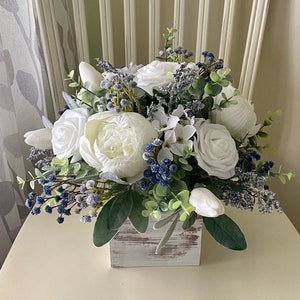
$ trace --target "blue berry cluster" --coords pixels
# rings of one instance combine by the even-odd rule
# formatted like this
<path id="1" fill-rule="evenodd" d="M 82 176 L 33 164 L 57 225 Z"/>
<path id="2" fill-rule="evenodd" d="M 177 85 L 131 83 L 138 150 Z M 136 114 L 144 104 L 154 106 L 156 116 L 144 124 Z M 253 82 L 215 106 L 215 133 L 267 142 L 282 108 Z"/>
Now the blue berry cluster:
<path id="1" fill-rule="evenodd" d="M 264 162 L 258 171 L 259 176 L 260 175 L 267 176 L 269 171 L 273 168 L 274 164 L 274 162 L 272 161 L 267 161 L 265 162 Z"/>
<path id="2" fill-rule="evenodd" d="M 143 158 L 147 161 L 148 167 L 144 172 L 144 179 L 140 181 L 140 188 L 145 189 L 147 188 L 149 182 L 153 184 L 158 184 L 162 186 L 168 186 L 172 178 L 172 173 L 176 172 L 178 168 L 176 164 L 168 158 L 163 159 L 161 162 L 157 162 L 155 157 L 156 147 L 159 147 L 161 145 L 161 141 L 159 139 L 155 139 L 152 143 L 146 144 L 144 148 L 145 152 L 144 151 Z"/>
<path id="3" fill-rule="evenodd" d="M 254 161 L 255 159 L 256 161 L 260 160 L 260 155 L 255 151 L 251 151 L 251 152 L 244 156 L 240 159 L 240 163 L 242 168 L 245 172 L 250 172 L 256 169 L 256 165 Z"/>
<path id="4" fill-rule="evenodd" d="M 122 111 L 132 111 L 132 107 L 133 103 L 131 98 L 134 94 L 134 88 L 136 88 L 137 84 L 134 80 L 134 76 L 132 74 L 128 74 L 124 71 L 119 70 L 114 68 L 109 64 L 102 60 L 98 60 L 98 67 L 106 71 L 111 73 L 107 78 L 101 81 L 100 87 L 107 90 L 106 94 L 99 98 L 99 103 L 102 111 L 106 110 L 113 111 L 116 113 L 120 113 Z"/>
<path id="5" fill-rule="evenodd" d="M 59 215 L 56 220 L 60 224 L 64 222 L 64 217 L 71 215 L 71 210 L 75 207 L 75 213 L 79 214 L 84 209 L 90 207 L 88 214 L 81 216 L 81 222 L 90 222 L 92 218 L 97 216 L 97 207 L 102 203 L 102 199 L 99 193 L 95 192 L 95 181 L 89 180 L 81 184 L 78 191 L 74 185 L 70 190 L 66 189 L 68 185 L 56 183 L 56 174 L 51 174 L 46 178 L 42 178 L 38 181 L 42 188 L 42 194 L 38 195 L 33 192 L 29 193 L 27 198 L 25 204 L 31 210 L 31 214 L 36 215 L 41 214 L 42 206 L 46 213 L 51 214 L 55 210 Z"/>
<path id="6" fill-rule="evenodd" d="M 200 74 L 205 77 L 208 76 L 212 72 L 210 71 L 215 71 L 223 68 L 223 63 L 224 63 L 223 59 L 221 59 L 215 60 L 215 58 L 214 54 L 208 51 L 204 51 L 203 50 L 202 55 L 204 58 L 204 62 L 199 62 L 196 64 L 199 68 L 200 70 Z"/>

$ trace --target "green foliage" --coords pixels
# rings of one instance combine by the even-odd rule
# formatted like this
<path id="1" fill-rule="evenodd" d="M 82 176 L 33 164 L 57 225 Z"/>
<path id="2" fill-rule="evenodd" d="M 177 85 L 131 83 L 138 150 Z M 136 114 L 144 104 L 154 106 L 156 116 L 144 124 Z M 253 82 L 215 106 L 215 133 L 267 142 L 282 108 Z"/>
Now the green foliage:
<path id="1" fill-rule="evenodd" d="M 142 215 L 142 211 L 144 210 L 144 206 L 142 204 L 142 197 L 138 192 L 131 190 L 129 190 L 128 195 L 129 193 L 128 197 L 132 199 L 132 208 L 130 213 L 129 216 L 130 221 L 137 231 L 142 233 L 146 232 L 148 225 L 149 218 Z"/>
<path id="2" fill-rule="evenodd" d="M 109 201 L 112 202 L 112 203 L 109 214 L 109 228 L 112 230 L 116 230 L 121 227 L 129 215 L 133 204 L 133 200 L 129 192 L 125 192 L 116 196 L 112 199 Z"/>
<path id="3" fill-rule="evenodd" d="M 236 223 L 230 218 L 224 214 L 214 218 L 203 217 L 204 224 L 207 230 L 212 236 L 216 241 L 225 247 L 234 250 L 244 250 L 247 248 L 247 244 L 244 235 Z"/>
<path id="4" fill-rule="evenodd" d="M 179 215 L 178 212 L 175 216 L 175 217 L 169 228 L 163 237 L 160 241 L 156 248 L 155 254 L 158 254 L 161 249 L 168 241 L 172 235 L 177 224 L 179 219 Z"/>
<path id="5" fill-rule="evenodd" d="M 109 223 L 111 206 L 113 205 L 113 201 L 110 201 L 106 203 L 106 204 L 101 210 L 97 218 L 97 220 L 94 227 L 93 236 L 93 241 L 95 246 L 100 247 L 107 243 L 108 242 L 115 236 L 118 231 L 118 229 L 112 229 L 109 227 Z"/>

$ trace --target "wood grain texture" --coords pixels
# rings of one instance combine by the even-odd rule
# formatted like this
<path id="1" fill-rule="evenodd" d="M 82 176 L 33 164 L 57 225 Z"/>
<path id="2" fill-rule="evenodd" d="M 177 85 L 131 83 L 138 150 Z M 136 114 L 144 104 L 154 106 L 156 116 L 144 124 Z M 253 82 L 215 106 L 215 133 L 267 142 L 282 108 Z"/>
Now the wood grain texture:
<path id="1" fill-rule="evenodd" d="M 148 229 L 146 233 L 142 234 L 136 231 L 131 224 L 129 220 L 126 221 L 118 233 L 110 243 L 111 267 L 132 267 L 167 266 L 184 266 L 199 265 L 200 263 L 202 227 L 202 219 L 197 219 L 194 225 L 189 230 L 183 231 L 181 222 L 178 223 L 171 238 L 166 245 L 162 248 L 158 254 L 155 254 L 156 247 L 168 228 L 168 225 L 157 230 L 153 230 L 153 221 L 149 221 Z"/>

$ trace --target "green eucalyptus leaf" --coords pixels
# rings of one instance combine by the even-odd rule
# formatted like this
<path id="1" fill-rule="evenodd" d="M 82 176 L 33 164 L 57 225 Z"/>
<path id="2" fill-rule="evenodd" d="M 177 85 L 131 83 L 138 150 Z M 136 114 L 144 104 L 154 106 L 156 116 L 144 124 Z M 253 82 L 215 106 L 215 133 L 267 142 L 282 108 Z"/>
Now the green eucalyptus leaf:
<path id="1" fill-rule="evenodd" d="M 193 167 L 191 165 L 187 164 L 186 165 L 182 165 L 182 169 L 184 169 L 186 171 L 192 171 L 193 169 Z"/>
<path id="2" fill-rule="evenodd" d="M 35 180 L 31 180 L 30 182 L 30 186 L 32 190 L 34 190 L 35 184 Z"/>
<path id="3" fill-rule="evenodd" d="M 142 213 L 144 209 L 144 207 L 142 203 L 142 199 L 141 195 L 138 192 L 131 190 L 129 192 L 129 197 L 132 198 L 132 207 L 131 211 L 129 215 L 129 218 L 132 224 L 138 232 L 142 233 L 146 232 L 148 225 L 149 218 L 145 217 Z"/>
<path id="4" fill-rule="evenodd" d="M 41 171 L 37 168 L 34 169 L 36 177 L 43 177 L 43 175 Z"/>
<path id="5" fill-rule="evenodd" d="M 247 244 L 244 235 L 236 223 L 230 218 L 224 214 L 214 218 L 203 217 L 203 221 L 207 230 L 212 236 L 216 241 L 225 247 L 234 250 L 244 250 L 247 248 Z"/>
<path id="6" fill-rule="evenodd" d="M 79 162 L 75 162 L 77 163 L 72 164 L 73 171 L 75 175 L 77 175 L 81 168 L 81 164 Z"/>
<path id="7" fill-rule="evenodd" d="M 159 184 L 156 184 L 154 190 L 155 188 L 155 192 L 157 196 L 161 198 L 166 196 L 170 193 L 169 191 L 169 187 L 166 187 Z"/>
<path id="8" fill-rule="evenodd" d="M 26 181 L 20 177 L 18 175 L 17 178 L 18 184 L 22 185 L 22 189 L 24 186 Z"/>
<path id="9" fill-rule="evenodd" d="M 222 76 L 226 77 L 227 76 L 230 74 L 231 70 L 229 67 L 224 67 L 221 71 Z"/>
<path id="10" fill-rule="evenodd" d="M 210 111 L 212 109 L 214 105 L 214 101 L 213 97 L 207 97 L 206 99 L 207 107 Z"/>
<path id="11" fill-rule="evenodd" d="M 67 86 L 72 87 L 74 88 L 79 86 L 80 85 L 76 82 L 73 82 L 71 83 Z"/>
<path id="12" fill-rule="evenodd" d="M 211 72 L 210 75 L 211 80 L 214 82 L 219 82 L 220 80 L 220 76 L 215 72 Z"/>
<path id="13" fill-rule="evenodd" d="M 110 201 L 106 203 L 106 204 L 102 209 L 99 214 L 97 218 L 97 220 L 94 227 L 93 235 L 93 239 L 94 245 L 98 247 L 102 246 L 111 240 L 115 235 L 118 231 L 118 228 L 117 230 L 111 229 L 109 227 L 109 222 L 110 210 L 113 203 L 113 201 Z"/>
<path id="14" fill-rule="evenodd" d="M 161 249 L 168 241 L 172 235 L 177 224 L 179 218 L 179 214 L 177 213 L 175 218 L 169 228 L 166 233 L 160 241 L 156 248 L 155 254 L 159 254 L 158 253 Z"/>
<path id="15" fill-rule="evenodd" d="M 74 76 L 74 72 L 76 71 L 72 70 L 71 70 L 68 75 L 68 77 L 72 79 Z"/>
<path id="16" fill-rule="evenodd" d="M 216 83 L 210 83 L 210 82 L 205 85 L 205 89 L 204 89 L 207 94 L 214 97 L 215 96 L 219 94 L 222 90 L 222 86 L 220 84 Z"/>
<path id="17" fill-rule="evenodd" d="M 121 227 L 129 215 L 131 211 L 133 203 L 133 199 L 129 196 L 129 192 L 126 192 L 121 194 L 114 197 L 111 201 L 113 202 L 110 210 L 109 219 L 109 228 L 115 230 L 116 230 Z"/>
<path id="18" fill-rule="evenodd" d="M 185 182 L 181 180 L 177 180 L 179 181 L 175 181 L 171 186 L 171 190 L 175 195 L 179 193 L 184 190 L 188 190 L 188 186 L 187 186 L 186 182 Z"/>
<path id="19" fill-rule="evenodd" d="M 183 190 L 181 191 L 176 195 L 178 199 L 182 202 L 187 202 L 189 199 L 189 191 L 187 190 Z"/>

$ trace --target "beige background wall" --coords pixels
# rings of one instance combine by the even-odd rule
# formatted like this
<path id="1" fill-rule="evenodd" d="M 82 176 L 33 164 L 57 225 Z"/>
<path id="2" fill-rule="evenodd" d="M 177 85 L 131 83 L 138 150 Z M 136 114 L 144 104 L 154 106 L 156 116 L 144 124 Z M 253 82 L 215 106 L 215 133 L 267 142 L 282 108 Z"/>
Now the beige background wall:
<path id="1" fill-rule="evenodd" d="M 281 162 L 286 170 L 294 170 L 297 178 L 283 186 L 276 179 L 272 183 L 273 189 L 277 191 L 278 196 L 285 211 L 300 233 L 300 159 L 299 155 L 300 143 L 300 85 L 299 81 L 300 59 L 300 37 L 299 33 L 300 23 L 300 0 L 270 0 L 269 14 L 268 18 L 263 46 L 260 66 L 257 78 L 254 99 L 255 107 L 260 119 L 263 119 L 265 111 L 270 110 L 274 111 L 278 108 L 282 108 L 283 114 L 278 120 L 278 123 L 273 125 L 271 131 L 272 143 L 277 149 L 276 155 L 271 155 L 277 163 Z"/>
<path id="2" fill-rule="evenodd" d="M 277 149 L 277 153 L 266 152 L 263 158 L 274 160 L 278 168 L 281 161 L 286 171 L 293 170 L 299 175 L 292 181 L 283 186 L 277 179 L 271 180 L 271 186 L 277 193 L 279 199 L 286 213 L 300 233 L 300 159 L 298 154 L 300 147 L 300 85 L 298 77 L 300 66 L 300 40 L 299 36 L 300 20 L 300 0 L 270 0 L 269 12 L 262 52 L 253 99 L 258 118 L 261 122 L 265 119 L 267 111 L 274 111 L 280 108 L 284 113 L 273 126 L 270 131 L 271 137 L 270 142 Z M 237 13 L 239 17 L 236 23 L 230 65 L 237 84 L 242 56 L 240 46 L 245 40 L 245 31 L 247 27 L 247 22 L 252 0 L 237 0 Z M 90 47 L 91 64 L 94 57 L 101 57 L 100 42 L 100 35 L 98 28 L 99 21 L 97 0 L 91 0 L 86 2 Z M 137 22 L 138 46 L 138 63 L 147 63 L 147 57 L 147 31 L 148 21 L 146 14 L 148 0 L 138 0 L 135 7 L 139 12 Z M 122 7 L 122 0 L 113 0 L 113 13 L 115 17 L 114 41 L 117 46 L 116 63 L 117 67 L 124 64 L 123 26 Z M 210 0 L 214 16 L 210 20 L 211 33 L 209 37 L 209 50 L 217 53 L 218 45 L 218 34 L 221 16 L 220 11 L 223 1 L 217 0 Z M 191 37 L 196 28 L 197 11 L 194 7 L 198 4 L 198 0 L 189 0 L 186 12 L 187 20 L 186 27 L 189 33 L 185 35 L 184 46 L 193 51 L 194 41 Z M 163 0 L 162 5 L 162 12 L 161 19 L 163 28 L 172 26 L 172 0 Z"/>

